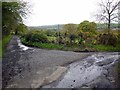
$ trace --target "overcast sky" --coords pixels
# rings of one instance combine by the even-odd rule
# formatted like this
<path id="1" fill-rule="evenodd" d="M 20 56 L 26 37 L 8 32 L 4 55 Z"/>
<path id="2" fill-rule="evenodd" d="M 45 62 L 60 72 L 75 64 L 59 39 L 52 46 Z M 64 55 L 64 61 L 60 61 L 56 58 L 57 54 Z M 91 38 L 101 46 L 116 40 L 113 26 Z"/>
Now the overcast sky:
<path id="1" fill-rule="evenodd" d="M 100 0 L 30 0 L 29 1 L 32 6 L 32 15 L 31 13 L 25 21 L 24 19 L 24 23 L 28 26 L 34 26 L 49 25 L 60 24 L 75 23 L 77 24 L 83 21 L 84 20 L 94 21 L 95 20 L 94 15 L 96 10 L 97 12 L 97 2 Z M 25 0 L 27 1 L 29 0 L 27 0 Z"/>

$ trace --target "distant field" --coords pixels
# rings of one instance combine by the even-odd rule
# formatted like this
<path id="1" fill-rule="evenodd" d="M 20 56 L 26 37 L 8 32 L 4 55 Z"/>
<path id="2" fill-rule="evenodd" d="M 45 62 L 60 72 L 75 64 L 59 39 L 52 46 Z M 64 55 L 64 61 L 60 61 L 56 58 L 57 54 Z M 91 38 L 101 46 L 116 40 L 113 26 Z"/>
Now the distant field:
<path id="1" fill-rule="evenodd" d="M 47 30 L 53 30 L 57 31 L 62 30 L 62 29 L 65 24 L 59 24 L 57 25 L 51 25 L 37 26 L 30 26 L 29 28 L 32 30 L 36 29 L 38 30 L 42 29 L 43 30 L 49 29 Z M 104 29 L 107 27 L 107 24 L 103 24 L 97 23 L 97 27 L 99 30 Z M 112 29 L 114 29 L 118 27 L 118 24 L 116 23 L 112 23 L 111 26 Z M 78 25 L 77 23 L 76 25 Z"/>

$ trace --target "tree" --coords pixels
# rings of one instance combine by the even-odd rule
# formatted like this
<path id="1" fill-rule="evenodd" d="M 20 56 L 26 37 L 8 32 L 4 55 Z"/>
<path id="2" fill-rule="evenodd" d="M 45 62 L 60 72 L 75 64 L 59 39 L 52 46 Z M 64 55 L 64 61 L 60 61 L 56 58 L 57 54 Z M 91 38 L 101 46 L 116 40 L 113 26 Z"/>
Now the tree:
<path id="1" fill-rule="evenodd" d="M 78 26 L 77 33 L 79 34 L 83 33 L 88 32 L 91 34 L 96 34 L 97 32 L 97 24 L 94 22 L 85 21 L 81 22 Z"/>
<path id="2" fill-rule="evenodd" d="M 118 29 L 120 29 L 120 4 L 119 2 L 118 9 Z"/>
<path id="3" fill-rule="evenodd" d="M 0 33 L 0 41 L 2 38 L 2 20 L 1 22 L 2 18 L 2 12 L 1 14 L 2 10 L 2 2 L 0 0 L 0 30 L 1 28 Z"/>
<path id="4" fill-rule="evenodd" d="M 3 36 L 6 35 L 10 34 L 10 32 L 15 30 L 16 29 L 18 25 L 23 23 L 23 18 L 26 17 L 28 12 L 29 12 L 28 7 L 26 2 L 20 1 L 18 2 L 2 2 L 2 30 Z"/>
<path id="5" fill-rule="evenodd" d="M 83 43 L 91 43 L 94 38 L 95 40 L 95 38 L 97 34 L 97 24 L 94 22 L 90 22 L 85 20 L 85 21 L 82 22 L 78 25 L 77 32 L 79 38 L 79 42 L 80 44 Z"/>
<path id="6" fill-rule="evenodd" d="M 20 34 L 25 34 L 28 30 L 27 26 L 23 24 L 19 24 L 15 30 L 15 34 L 17 35 L 18 34 L 22 35 Z"/>
<path id="7" fill-rule="evenodd" d="M 113 21 L 117 21 L 118 17 L 118 6 L 120 5 L 120 1 L 118 0 L 103 0 L 105 1 L 101 0 L 101 2 L 99 4 L 101 10 L 99 14 L 97 14 L 97 18 L 103 21 L 105 21 L 103 20 L 107 21 L 108 25 L 107 23 L 108 28 L 107 26 L 108 30 L 108 34 L 110 32 L 111 26 L 111 22 Z"/>
<path id="8" fill-rule="evenodd" d="M 68 24 L 64 25 L 63 29 L 66 34 L 68 35 L 75 34 L 75 33 L 77 29 L 77 25 L 75 24 Z"/>
<path id="9" fill-rule="evenodd" d="M 66 26 L 65 24 L 63 28 L 64 32 L 64 37 L 68 37 L 70 41 L 71 46 L 72 45 L 72 41 L 75 41 L 76 36 L 77 26 L 76 24 L 66 24 Z"/>

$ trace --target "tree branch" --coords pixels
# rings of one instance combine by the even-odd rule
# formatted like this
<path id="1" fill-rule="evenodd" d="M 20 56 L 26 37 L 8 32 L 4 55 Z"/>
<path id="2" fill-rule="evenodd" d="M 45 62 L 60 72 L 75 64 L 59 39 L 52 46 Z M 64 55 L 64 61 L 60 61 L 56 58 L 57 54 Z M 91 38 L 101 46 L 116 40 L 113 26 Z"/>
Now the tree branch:
<path id="1" fill-rule="evenodd" d="M 120 0 L 119 2 L 115 4 L 115 5 L 111 11 L 110 14 L 115 10 L 120 3 Z"/>

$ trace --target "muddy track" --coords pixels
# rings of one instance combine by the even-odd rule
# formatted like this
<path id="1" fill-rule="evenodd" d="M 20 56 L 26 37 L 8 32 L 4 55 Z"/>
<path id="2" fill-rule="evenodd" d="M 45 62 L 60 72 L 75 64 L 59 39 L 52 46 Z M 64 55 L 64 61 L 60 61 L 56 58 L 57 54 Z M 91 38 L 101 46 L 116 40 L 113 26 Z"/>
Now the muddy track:
<path id="1" fill-rule="evenodd" d="M 116 67 L 120 57 L 120 55 L 117 54 L 119 53 L 113 52 L 105 52 L 96 54 L 93 55 L 83 59 L 82 61 L 78 61 L 73 63 L 68 66 L 69 68 L 66 74 L 58 80 L 55 82 L 48 85 L 43 86 L 42 88 L 95 88 L 93 89 L 98 88 L 118 88 L 116 80 L 118 75 L 117 74 Z"/>
<path id="2" fill-rule="evenodd" d="M 20 39 L 18 36 L 13 36 L 13 37 L 8 46 L 4 57 L 2 61 L 2 87 L 5 88 L 117 88 L 117 76 L 116 67 L 120 57 L 119 53 L 115 52 L 99 52 L 95 53 L 91 52 L 87 53 L 79 53 L 68 51 L 52 50 L 48 50 L 36 48 L 28 47 L 21 44 Z"/>
<path id="3" fill-rule="evenodd" d="M 69 51 L 51 50 L 47 50 L 36 48 L 27 47 L 21 44 L 20 39 L 18 36 L 13 36 L 13 37 L 10 42 L 8 46 L 7 47 L 5 55 L 3 58 L 2 63 L 2 88 L 36 88 L 42 85 L 42 80 L 44 81 L 45 78 L 49 76 L 53 76 L 57 77 L 58 73 L 55 74 L 57 75 L 51 74 L 56 71 L 57 72 L 56 70 L 60 70 L 59 68 L 60 66 L 64 66 L 65 67 L 64 65 L 69 64 L 69 63 L 81 60 L 86 57 L 94 53 L 77 53 Z M 50 80 L 52 80 L 51 77 Z M 46 83 L 44 82 L 43 82 L 44 84 Z"/>
<path id="4" fill-rule="evenodd" d="M 3 88 L 7 86 L 5 85 L 7 85 L 9 80 L 11 80 L 11 78 L 13 78 L 17 73 L 16 74 L 15 70 L 16 65 L 19 69 L 18 68 L 19 71 L 17 72 L 20 72 L 20 67 L 17 63 L 16 60 L 17 62 L 20 58 L 20 53 L 17 52 L 20 52 L 19 48 L 17 44 L 16 39 L 18 37 L 13 37 L 8 46 L 6 50 L 6 52 L 4 58 L 2 60 L 2 86 Z"/>

